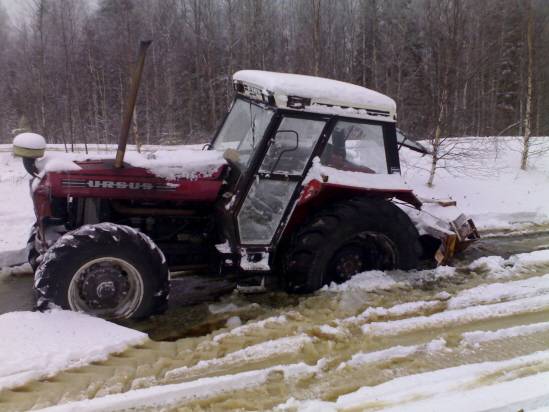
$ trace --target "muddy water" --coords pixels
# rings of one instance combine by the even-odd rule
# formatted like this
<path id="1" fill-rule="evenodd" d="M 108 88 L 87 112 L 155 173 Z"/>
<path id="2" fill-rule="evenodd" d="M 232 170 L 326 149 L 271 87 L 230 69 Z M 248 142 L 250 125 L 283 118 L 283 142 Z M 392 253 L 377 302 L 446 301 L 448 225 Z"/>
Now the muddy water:
<path id="1" fill-rule="evenodd" d="M 281 365 L 307 364 L 310 370 L 294 375 L 285 373 L 283 369 L 271 371 L 266 379 L 248 387 L 216 392 L 198 397 L 181 399 L 167 406 L 167 410 L 223 410 L 232 409 L 253 410 L 270 409 L 290 398 L 334 400 L 363 386 L 379 384 L 398 377 L 469 363 L 508 359 L 548 348 L 549 330 L 541 330 L 527 335 L 489 341 L 473 346 L 466 344 L 466 333 L 476 331 L 490 331 L 549 321 L 549 304 L 530 308 L 526 306 L 508 315 L 471 318 L 462 315 L 457 321 L 444 316 L 452 312 L 448 307 L 448 297 L 484 284 L 537 278 L 549 272 L 549 261 L 533 266 L 526 266 L 508 278 L 494 280 L 488 271 L 459 270 L 450 278 L 438 278 L 432 270 L 413 275 L 401 272 L 388 274 L 396 283 L 373 291 L 360 287 L 337 291 L 322 291 L 312 296 L 298 297 L 277 293 L 254 295 L 227 293 L 231 285 L 218 285 L 216 301 L 209 298 L 190 302 L 176 293 L 176 303 L 166 315 L 132 326 L 148 332 L 155 340 L 111 357 L 106 361 L 63 372 L 54 377 L 0 393 L 0 410 L 25 410 L 159 385 L 175 384 L 208 377 L 235 375 Z M 481 256 L 492 255 L 505 256 L 549 247 L 549 232 L 541 230 L 532 234 L 492 234 L 469 250 L 459 263 L 463 265 Z M 382 325 L 385 321 L 395 325 L 394 334 L 363 333 L 362 327 Z M 432 316 L 443 316 L 439 323 L 398 330 L 401 321 L 421 322 Z M 473 304 L 466 311 L 492 304 L 512 304 L 519 299 L 511 297 Z M 426 302 L 404 310 L 364 312 L 371 308 L 393 308 L 396 304 Z M 549 365 L 542 364 L 508 373 L 524 375 L 549 370 Z M 357 361 L 362 355 L 389 350 L 388 354 L 373 361 Z M 391 352 L 402 346 L 416 349 L 405 352 Z M 375 410 L 388 405 L 370 404 L 366 410 Z M 194 284 L 199 291 L 204 286 Z"/>

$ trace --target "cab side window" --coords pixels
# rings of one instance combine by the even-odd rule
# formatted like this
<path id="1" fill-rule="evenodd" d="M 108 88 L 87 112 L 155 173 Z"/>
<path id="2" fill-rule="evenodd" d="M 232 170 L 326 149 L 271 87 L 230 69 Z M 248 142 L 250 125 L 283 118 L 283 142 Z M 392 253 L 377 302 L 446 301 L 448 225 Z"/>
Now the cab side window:
<path id="1" fill-rule="evenodd" d="M 344 170 L 368 173 L 388 173 L 387 161 L 384 142 L 383 129 L 381 125 L 353 122 L 339 121 L 333 131 L 321 157 L 321 163 L 326 166 L 332 167 L 337 169 Z"/>

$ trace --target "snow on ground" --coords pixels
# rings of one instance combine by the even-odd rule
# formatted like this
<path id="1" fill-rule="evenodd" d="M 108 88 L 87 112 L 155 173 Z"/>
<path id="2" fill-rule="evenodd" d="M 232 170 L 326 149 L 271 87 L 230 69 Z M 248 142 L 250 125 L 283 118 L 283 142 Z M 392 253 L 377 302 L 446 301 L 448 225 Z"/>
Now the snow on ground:
<path id="1" fill-rule="evenodd" d="M 463 268 L 445 267 L 417 272 L 364 272 L 343 285 L 329 285 L 313 296 L 272 312 L 262 320 L 235 317 L 243 307 L 233 304 L 213 304 L 205 310 L 214 316 L 231 315 L 234 319 L 193 347 L 192 338 L 176 342 L 164 342 L 158 359 L 148 347 L 143 358 L 112 368 L 108 361 L 90 372 L 102 390 L 80 391 L 96 399 L 71 402 L 82 398 L 61 395 L 53 401 L 43 394 L 33 408 L 67 402 L 51 409 L 63 411 L 169 407 L 228 397 L 227 405 L 238 405 L 239 396 L 256 389 L 258 402 L 272 396 L 280 410 L 331 410 L 377 408 L 402 411 L 475 410 L 508 406 L 540 408 L 549 404 L 549 352 L 545 351 L 549 328 L 544 314 L 549 312 L 549 250 L 542 250 L 505 257 L 493 256 L 480 258 Z M 423 198 L 451 198 L 485 230 L 514 228 L 518 225 L 549 222 L 549 166 L 549 153 L 532 156 L 530 171 L 519 171 L 520 138 L 460 138 L 451 143 L 472 154 L 465 162 L 444 161 L 432 188 L 425 187 L 430 159 L 402 148 L 401 159 L 404 180 Z M 54 311 L 46 313 L 14 312 L 0 316 L 0 402 L 5 389 L 47 377 L 66 369 L 106 359 L 109 354 L 149 341 L 145 334 L 77 313 Z M 0 146 L 0 188 L 4 201 L 0 203 L 0 266 L 5 256 L 2 252 L 24 248 L 33 218 L 27 175 L 19 159 L 13 159 L 7 146 Z M 173 165 L 163 171 L 169 178 L 180 158 L 174 151 L 156 155 L 157 165 Z M 55 147 L 48 167 L 63 168 L 73 155 L 64 155 Z M 143 167 L 145 156 L 129 152 L 128 159 Z M 420 289 L 429 283 L 451 284 L 429 292 Z M 204 159 L 204 165 L 213 167 L 220 158 Z M 284 391 L 300 393 L 298 399 L 288 399 Z M 79 153 L 78 158 L 103 156 L 95 151 L 89 156 Z M 543 139 L 536 138 L 536 150 L 540 148 Z M 470 277 L 462 284 L 465 270 Z M 259 310 L 257 303 L 247 305 Z"/>
<path id="2" fill-rule="evenodd" d="M 382 409 L 387 412 L 466 411 L 482 411 L 508 407 L 504 410 L 522 410 L 519 406 L 527 402 L 537 403 L 541 406 L 549 404 L 549 394 L 547 390 L 547 382 L 549 382 L 549 371 L 524 377 L 520 377 L 520 371 L 536 365 L 549 363 L 549 351 L 542 351 L 505 361 L 477 363 L 401 377 L 373 387 L 363 387 L 356 391 L 339 397 L 335 402 L 299 401 L 291 399 L 277 408 L 278 411 L 297 410 L 335 411 L 344 410 L 377 410 Z M 513 409 L 513 404 L 518 407 Z"/>
<path id="3" fill-rule="evenodd" d="M 0 193 L 2 193 L 0 204 L 0 252 L 23 248 L 26 244 L 31 227 L 34 222 L 34 213 L 32 203 L 30 199 L 30 192 L 28 175 L 23 166 L 21 159 L 14 158 L 10 153 L 0 152 Z"/>
<path id="4" fill-rule="evenodd" d="M 549 139 L 545 137 L 536 137 L 533 142 L 528 171 L 520 171 L 521 137 L 468 137 L 464 138 L 449 139 L 445 142 L 446 148 L 452 147 L 454 158 L 450 154 L 448 159 L 440 161 L 440 168 L 437 172 L 433 188 L 424 185 L 428 178 L 431 158 L 415 152 L 402 150 L 401 163 L 403 175 L 409 186 L 413 187 L 419 196 L 426 198 L 449 198 L 456 200 L 459 208 L 473 218 L 478 228 L 485 229 L 512 227 L 515 223 L 536 223 L 545 222 L 549 220 L 549 173 Z"/>
<path id="5" fill-rule="evenodd" d="M 121 352 L 133 345 L 141 344 L 149 340 L 146 334 L 86 315 L 69 311 L 54 310 L 45 313 L 33 312 L 11 312 L 0 316 L 0 390 L 20 386 L 30 381 L 52 376 L 62 370 L 80 366 L 93 362 L 105 360 L 110 354 Z"/>

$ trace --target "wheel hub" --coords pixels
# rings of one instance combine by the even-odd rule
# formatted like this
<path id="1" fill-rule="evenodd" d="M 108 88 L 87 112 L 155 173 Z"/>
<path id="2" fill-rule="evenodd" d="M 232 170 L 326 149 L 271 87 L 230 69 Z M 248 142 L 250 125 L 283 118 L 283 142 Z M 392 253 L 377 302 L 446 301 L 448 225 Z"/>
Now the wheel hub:
<path id="1" fill-rule="evenodd" d="M 126 274 L 121 267 L 111 262 L 100 262 L 92 265 L 81 273 L 80 294 L 82 299 L 90 308 L 97 309 L 106 309 L 115 308 L 127 294 L 130 286 Z"/>
<path id="2" fill-rule="evenodd" d="M 335 267 L 337 276 L 341 279 L 348 280 L 354 275 L 362 271 L 364 266 L 363 260 L 362 253 L 354 248 L 353 249 L 346 251 L 338 256 Z"/>
<path id="3" fill-rule="evenodd" d="M 397 260 L 396 250 L 392 242 L 384 235 L 377 233 L 365 233 L 359 235 L 341 247 L 332 259 L 329 268 L 333 280 L 337 282 L 345 282 L 358 273 L 369 270 L 386 270 L 395 267 Z"/>

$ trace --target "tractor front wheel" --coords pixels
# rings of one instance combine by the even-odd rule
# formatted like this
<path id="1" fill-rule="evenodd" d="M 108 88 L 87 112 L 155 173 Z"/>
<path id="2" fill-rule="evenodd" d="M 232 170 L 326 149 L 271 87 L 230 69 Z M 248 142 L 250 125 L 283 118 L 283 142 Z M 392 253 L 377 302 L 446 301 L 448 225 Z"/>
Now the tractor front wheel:
<path id="1" fill-rule="evenodd" d="M 283 279 L 287 291 L 295 293 L 310 293 L 332 282 L 343 283 L 359 272 L 370 270 L 412 269 L 417 267 L 422 250 L 417 229 L 406 214 L 391 202 L 383 199 L 369 199 L 357 198 L 332 205 L 314 215 L 310 221 L 294 235 L 284 258 L 283 269 Z"/>
<path id="2" fill-rule="evenodd" d="M 63 308 L 86 313 L 108 319 L 139 319 L 162 311 L 166 308 L 169 288 L 169 271 L 162 253 L 150 238 L 130 227 L 108 223 L 101 223 L 94 225 L 86 225 L 64 235 L 47 251 L 35 274 L 35 288 L 38 309 L 46 309 L 53 304 Z"/>
<path id="3" fill-rule="evenodd" d="M 33 273 L 35 272 L 38 266 L 38 259 L 40 254 L 36 248 L 36 239 L 37 225 L 36 223 L 32 226 L 27 243 L 26 249 L 27 253 L 27 258 L 28 262 L 32 269 Z"/>

